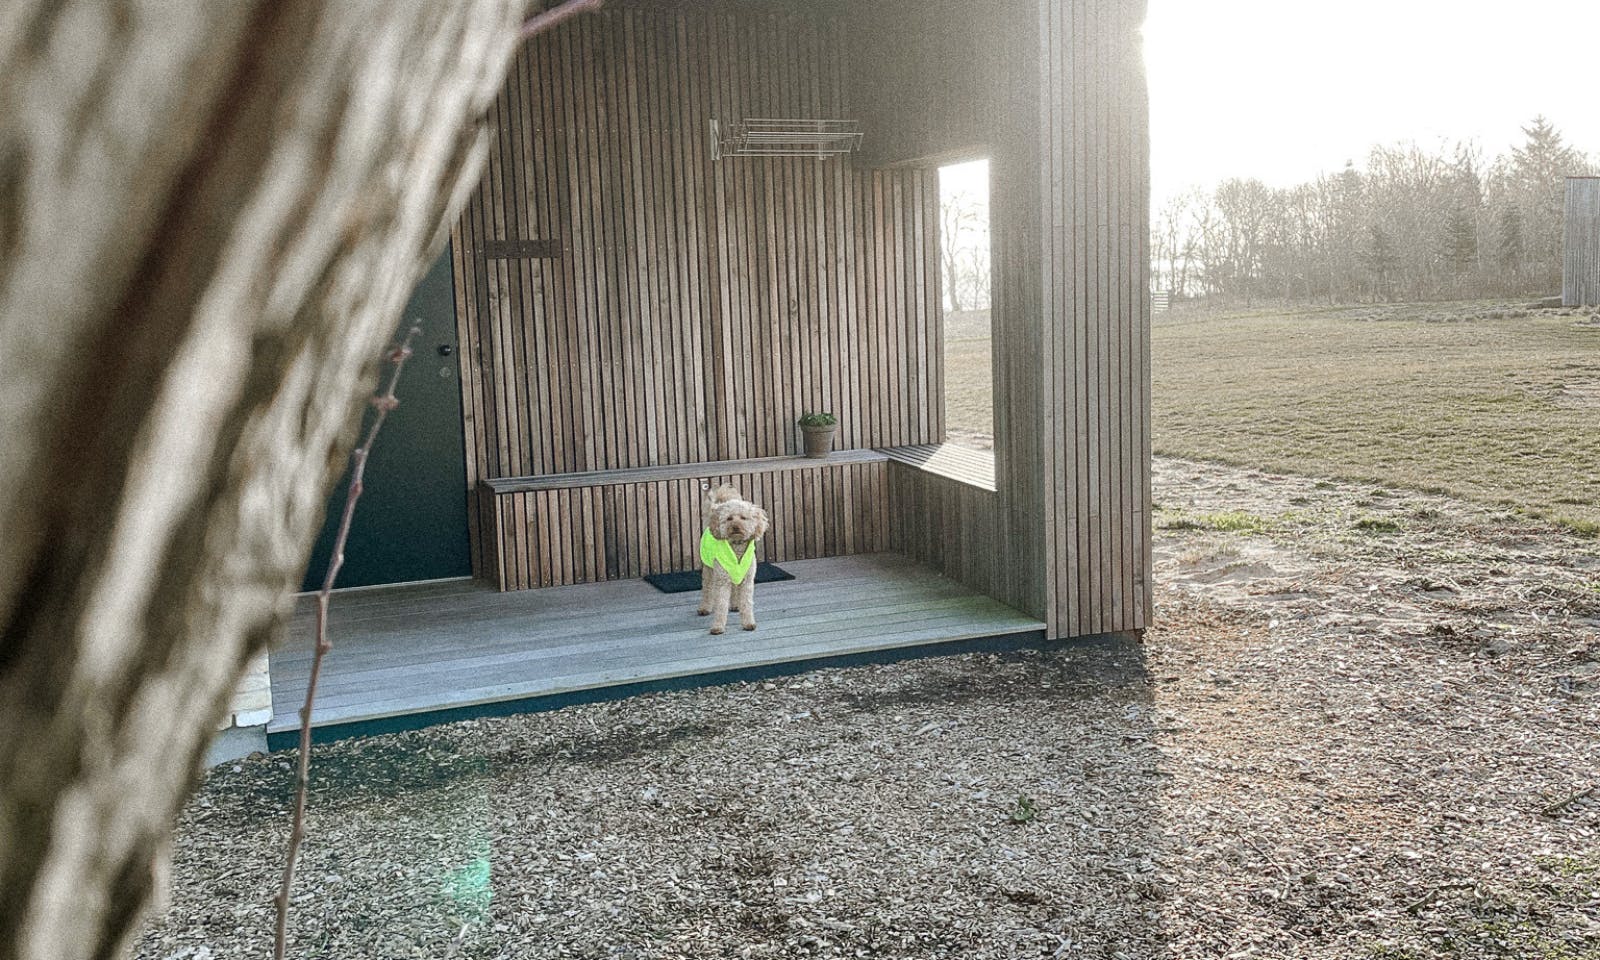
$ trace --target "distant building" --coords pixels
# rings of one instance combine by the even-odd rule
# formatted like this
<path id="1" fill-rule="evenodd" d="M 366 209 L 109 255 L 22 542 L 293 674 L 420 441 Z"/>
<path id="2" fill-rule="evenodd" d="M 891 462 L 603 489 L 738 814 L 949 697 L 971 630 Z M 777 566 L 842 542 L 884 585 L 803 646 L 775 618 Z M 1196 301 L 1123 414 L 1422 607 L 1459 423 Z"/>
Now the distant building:
<path id="1" fill-rule="evenodd" d="M 1566 194 L 1562 300 L 1564 306 L 1587 306 L 1600 305 L 1600 176 L 1568 177 Z"/>

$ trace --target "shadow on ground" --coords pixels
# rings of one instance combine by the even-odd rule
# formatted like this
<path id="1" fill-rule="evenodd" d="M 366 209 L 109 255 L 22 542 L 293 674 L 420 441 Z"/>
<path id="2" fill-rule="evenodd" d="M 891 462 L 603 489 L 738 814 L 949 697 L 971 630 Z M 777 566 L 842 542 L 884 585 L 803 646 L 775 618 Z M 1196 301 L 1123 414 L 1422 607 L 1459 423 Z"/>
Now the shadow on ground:
<path id="1" fill-rule="evenodd" d="M 1147 955 L 1158 938 L 1160 823 L 1154 807 L 1161 774 L 1142 648 L 1122 638 L 1051 649 L 831 670 L 769 683 L 737 684 L 317 747 L 313 814 L 294 929 L 309 956 L 617 957 L 794 956 L 966 957 Z M 291 784 L 287 753 L 221 770 L 209 780 L 181 825 L 173 907 L 142 942 L 140 957 L 167 958 L 186 948 L 249 956 L 270 927 L 267 911 Z"/>

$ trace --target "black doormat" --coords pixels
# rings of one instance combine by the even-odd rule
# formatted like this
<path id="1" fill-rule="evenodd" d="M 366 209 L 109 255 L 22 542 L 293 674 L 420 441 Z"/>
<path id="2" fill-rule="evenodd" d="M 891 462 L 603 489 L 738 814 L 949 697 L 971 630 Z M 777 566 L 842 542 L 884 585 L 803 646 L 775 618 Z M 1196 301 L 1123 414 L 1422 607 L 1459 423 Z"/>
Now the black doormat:
<path id="1" fill-rule="evenodd" d="M 687 571 L 649 575 L 643 578 L 663 593 L 679 593 L 697 591 L 702 588 L 700 570 Z M 773 564 L 762 562 L 756 568 L 756 583 L 761 583 L 794 580 L 795 576 Z"/>

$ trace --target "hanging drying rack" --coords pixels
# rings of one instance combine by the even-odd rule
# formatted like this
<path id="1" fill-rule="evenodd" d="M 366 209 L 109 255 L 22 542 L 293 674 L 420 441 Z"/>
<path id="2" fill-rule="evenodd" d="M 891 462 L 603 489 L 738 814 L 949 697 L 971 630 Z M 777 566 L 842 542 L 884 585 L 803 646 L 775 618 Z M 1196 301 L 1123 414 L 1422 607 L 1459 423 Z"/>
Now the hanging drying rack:
<path id="1" fill-rule="evenodd" d="M 823 158 L 848 154 L 859 150 L 862 136 L 859 121 L 836 119 L 802 119 L 751 118 L 722 125 L 715 119 L 710 120 L 712 159 L 731 157 L 808 157 Z"/>

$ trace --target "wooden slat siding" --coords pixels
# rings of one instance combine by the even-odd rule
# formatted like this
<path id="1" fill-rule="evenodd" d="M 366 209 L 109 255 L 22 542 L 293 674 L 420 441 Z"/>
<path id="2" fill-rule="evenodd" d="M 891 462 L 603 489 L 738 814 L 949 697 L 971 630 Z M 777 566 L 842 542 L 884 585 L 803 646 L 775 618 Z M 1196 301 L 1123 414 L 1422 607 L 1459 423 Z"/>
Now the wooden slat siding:
<path id="1" fill-rule="evenodd" d="M 1044 325 L 1051 338 L 1045 409 L 1075 409 L 1052 428 L 1051 481 L 1068 516 L 1051 542 L 1048 622 L 1053 633 L 1090 633 L 1143 628 L 1149 621 L 1148 296 L 1145 225 L 1148 217 L 1147 103 L 1136 35 L 1144 13 L 1143 0 L 1041 0 L 1040 137 L 1047 167 L 1040 189 L 1045 222 L 1048 311 Z"/>
<path id="2" fill-rule="evenodd" d="M 1153 578 L 1153 485 L 1151 427 L 1152 394 L 1151 361 L 1152 311 L 1147 299 L 1142 298 L 1135 339 L 1137 355 L 1134 363 L 1139 372 L 1132 417 L 1140 442 L 1135 452 L 1137 505 L 1142 521 L 1135 533 L 1134 565 L 1136 605 L 1135 613 L 1147 625 L 1154 623 Z M 1145 224 L 1151 221 L 1151 195 L 1148 166 L 1151 148 L 1148 114 L 1148 94 L 1142 85 L 1131 93 L 1134 109 L 1142 111 L 1142 116 L 1135 118 L 1132 156 L 1143 164 L 1135 166 L 1136 176 L 1135 191 L 1140 208 L 1135 216 L 1136 223 Z M 1149 234 L 1145 231 L 1139 234 L 1140 251 L 1136 260 L 1142 264 L 1150 263 Z"/>
<path id="3" fill-rule="evenodd" d="M 456 325 L 456 350 L 459 380 L 462 386 L 463 452 L 469 534 L 469 556 L 473 578 L 488 579 L 490 575 L 483 549 L 484 542 L 492 538 L 484 536 L 481 499 L 478 495 L 479 465 L 476 453 L 480 413 L 476 404 L 482 393 L 471 382 L 479 366 L 468 358 L 473 349 L 473 337 L 462 321 L 468 315 L 465 298 L 471 287 L 471 279 L 463 279 L 468 272 L 471 256 L 466 253 L 462 227 L 459 222 L 451 229 L 450 242 Z"/>
<path id="4" fill-rule="evenodd" d="M 1566 180 L 1562 302 L 1567 307 L 1600 305 L 1600 177 L 1570 177 Z"/>
<path id="5" fill-rule="evenodd" d="M 886 474 L 889 549 L 930 566 L 949 577 L 1020 609 L 1028 600 L 1025 590 L 1007 572 L 1014 559 L 1009 552 L 1011 546 L 999 538 L 1001 501 L 995 492 L 893 460 Z"/>
<path id="6" fill-rule="evenodd" d="M 1053 636 L 1142 628 L 1150 618 L 1149 305 L 1145 266 L 1148 189 L 1147 100 L 1136 38 L 1144 0 L 882 0 L 845 9 L 852 44 L 851 91 L 870 137 L 865 152 L 882 163 L 915 163 L 929 157 L 991 156 L 996 478 L 992 520 L 1000 538 L 1018 551 L 1002 571 L 999 595 L 1047 619 Z M 918 543 L 948 564 L 982 521 L 929 487 L 956 479 L 915 477 L 893 465 L 896 511 L 937 527 Z M 953 76 L 928 51 L 965 51 L 975 70 Z M 881 39 L 892 31 L 898 42 L 886 51 Z"/>
<path id="7" fill-rule="evenodd" d="M 1148 456 L 1143 455 L 1146 414 L 1150 404 L 1146 391 L 1145 338 L 1153 312 L 1147 274 L 1142 270 L 1124 272 L 1129 298 L 1129 324 L 1125 331 L 1126 343 L 1124 387 L 1129 438 L 1124 454 L 1130 471 L 1125 491 L 1128 497 L 1127 560 L 1125 574 L 1130 586 L 1125 622 L 1150 623 L 1149 612 L 1144 599 L 1146 559 L 1153 560 L 1146 548 L 1145 521 L 1149 514 Z M 1134 160 L 1123 165 L 1129 180 L 1129 205 L 1126 212 L 1130 245 L 1125 263 L 1150 263 L 1150 193 L 1147 168 L 1150 154 L 1147 120 L 1139 121 L 1149 110 L 1143 87 L 1121 84 L 1123 116 L 1134 115 L 1135 122 L 1125 123 L 1125 156 Z M 1124 49 L 1124 62 L 1143 73 L 1142 43 L 1137 51 Z M 1124 31 L 1142 33 L 1142 19 L 1125 10 Z"/>
<path id="8" fill-rule="evenodd" d="M 744 285 L 734 282 L 738 266 L 733 255 L 739 245 L 732 239 L 737 227 L 737 217 L 731 217 L 726 203 L 711 207 L 710 224 L 713 231 L 708 273 L 713 290 L 710 354 L 703 359 L 710 376 L 711 389 L 707 397 L 708 423 L 712 430 L 710 449 L 714 459 L 730 459 L 745 431 L 743 411 L 718 400 L 731 395 L 734 351 L 728 348 L 740 306 L 737 295 Z M 728 103 L 731 80 L 723 52 L 727 26 L 725 17 L 712 17 L 711 34 L 703 62 L 709 65 L 710 75 L 706 90 L 707 98 Z M 729 190 L 734 167 L 726 164 L 713 164 L 707 171 L 706 185 L 709 197 L 724 196 Z"/>
<path id="9" fill-rule="evenodd" d="M 857 170 L 849 160 L 710 161 L 707 122 L 768 113 L 836 117 L 845 109 L 844 27 L 806 14 L 687 7 L 667 12 L 627 8 L 584 19 L 526 45 L 491 113 L 494 128 L 484 180 L 456 227 L 458 310 L 470 480 L 791 455 L 800 443 L 794 420 L 807 409 L 829 409 L 842 417 L 841 448 L 937 442 L 942 434 L 935 365 L 942 319 L 937 294 L 936 192 L 922 170 Z M 544 502 L 501 505 L 502 523 L 493 523 L 491 502 L 474 499 L 476 570 L 519 582 L 519 557 L 550 556 L 563 567 L 586 559 L 535 543 L 495 545 L 481 541 L 538 523 Z M 560 258 L 485 257 L 488 242 L 553 240 Z M 841 483 L 814 479 L 794 497 L 842 497 Z M 839 540 L 820 517 L 803 534 L 815 545 Z M 624 563 L 600 554 L 601 569 Z"/>
<path id="10" fill-rule="evenodd" d="M 501 314 L 504 356 L 509 364 L 506 374 L 513 459 L 531 460 L 534 434 L 529 413 L 526 337 L 520 326 L 514 323 L 513 318 L 526 313 L 531 305 L 521 260 L 501 259 L 498 264 L 504 300 Z M 499 124 L 496 131 L 502 154 L 499 183 L 503 213 L 503 240 L 527 236 L 532 230 L 527 222 L 523 193 L 519 188 L 525 163 L 520 146 L 521 137 L 514 124 Z M 508 116 L 520 113 L 520 104 L 514 99 L 503 106 Z M 519 85 L 507 82 L 508 90 Z M 517 77 L 514 70 L 507 79 Z"/>
<path id="11" fill-rule="evenodd" d="M 669 379 L 676 394 L 670 407 L 672 433 L 667 448 L 684 449 L 692 459 L 703 459 L 704 433 L 696 428 L 703 410 L 695 396 L 695 385 L 700 382 L 703 359 L 699 343 L 700 318 L 694 292 L 694 262 L 700 258 L 687 255 L 690 250 L 698 249 L 692 224 L 695 212 L 691 206 L 690 175 L 686 168 L 684 138 L 672 138 L 662 156 L 670 208 L 669 225 L 673 232 L 676 257 L 684 263 L 682 269 L 674 273 L 670 309 L 662 316 L 667 325 L 679 328 L 679 336 L 672 341 L 672 368 L 689 371 L 688 375 Z M 663 122 L 667 129 L 688 129 L 688 116 L 682 99 L 694 70 L 686 71 L 681 84 L 661 83 L 658 91 Z M 657 59 L 663 63 L 682 62 L 677 46 L 677 20 L 662 20 L 655 24 Z"/>
<path id="12" fill-rule="evenodd" d="M 462 376 L 463 405 L 472 407 L 477 413 L 467 437 L 467 457 L 478 480 L 493 474 L 494 468 L 487 454 L 495 428 L 492 395 L 492 376 L 485 330 L 481 323 L 487 320 L 486 313 L 477 309 L 483 301 L 485 263 L 477 257 L 481 231 L 472 229 L 472 221 L 482 216 L 481 204 L 469 204 L 459 228 L 463 250 L 461 257 L 463 268 L 455 279 L 458 302 L 457 328 L 462 337 L 462 362 L 470 374 Z M 499 530 L 491 511 L 494 505 L 488 499 L 477 497 L 480 539 L 477 544 L 483 571 L 498 570 L 498 553 L 482 533 Z"/>
<path id="13" fill-rule="evenodd" d="M 502 166 L 508 221 L 507 229 L 508 239 L 537 235 L 528 198 L 527 175 L 529 160 L 520 125 L 508 126 L 501 134 L 506 145 L 508 162 Z M 524 459 L 536 459 L 540 433 L 527 413 L 538 404 L 533 398 L 537 386 L 529 372 L 537 353 L 526 330 L 513 326 L 508 329 L 513 367 L 513 401 L 519 416 L 517 437 L 524 450 Z M 530 264 L 524 260 L 506 260 L 505 267 L 508 275 L 513 278 L 510 291 L 515 298 L 513 313 L 525 315 L 535 309 Z M 512 90 L 523 85 L 519 76 L 523 69 L 520 64 L 508 74 L 519 82 L 506 84 Z M 519 114 L 523 111 L 520 99 L 514 97 L 509 105 L 512 113 Z"/>
<path id="14" fill-rule="evenodd" d="M 526 174 L 530 194 L 528 200 L 536 222 L 532 232 L 549 240 L 557 196 L 552 178 L 553 166 L 549 161 L 545 141 L 532 135 L 532 128 L 547 128 L 554 101 L 554 97 L 536 107 L 540 112 L 534 123 L 521 125 L 521 130 L 530 167 Z M 553 389 L 549 373 L 559 354 L 559 332 L 548 325 L 542 325 L 535 333 L 537 340 L 534 363 L 530 365 L 529 373 L 538 394 L 538 409 L 548 409 L 560 405 L 561 399 Z M 526 264 L 527 274 L 539 287 L 533 303 L 541 316 L 553 316 L 558 292 L 552 281 L 556 273 L 556 263 L 529 260 Z M 538 447 L 542 461 L 547 463 L 556 458 L 561 438 L 539 418 L 535 418 L 534 427 L 538 434 Z M 545 63 L 524 58 L 517 63 L 525 83 L 536 83 L 540 74 L 550 66 Z"/>
<path id="15" fill-rule="evenodd" d="M 1018 550 L 995 574 L 1002 597 L 1047 617 L 1056 635 L 1143 626 L 1149 619 L 1149 307 L 1143 260 L 1148 212 L 1146 104 L 1133 36 L 1144 9 L 1138 0 L 1037 0 L 1030 4 L 989 4 L 980 16 L 1017 56 L 985 58 L 962 102 L 986 127 L 994 159 L 996 468 L 991 527 Z M 703 79 L 708 93 L 701 123 L 683 133 L 685 110 L 667 111 L 666 130 L 642 133 L 676 190 L 692 190 L 691 168 L 704 182 L 705 231 L 699 234 L 678 193 L 667 201 L 677 257 L 665 256 L 666 239 L 633 247 L 651 259 L 641 281 L 637 261 L 622 261 L 629 282 L 650 288 L 608 310 L 668 302 L 697 316 L 673 318 L 663 356 L 701 360 L 703 399 L 686 382 L 658 434 L 687 461 L 790 453 L 797 439 L 792 415 L 821 397 L 845 416 L 844 446 L 937 443 L 943 422 L 921 398 L 942 392 L 936 365 L 915 358 L 940 356 L 936 266 L 920 277 L 917 268 L 937 254 L 915 220 L 930 186 L 912 170 L 866 171 L 846 162 L 775 161 L 708 163 L 703 119 L 847 102 L 837 66 L 840 29 L 782 15 L 710 14 L 703 10 L 668 14 L 621 11 L 608 17 L 671 16 L 692 50 L 699 41 L 708 55 L 684 58 L 703 72 L 684 79 L 671 66 L 652 64 L 666 91 Z M 597 305 L 616 245 L 616 217 L 593 224 L 594 197 L 579 190 L 580 210 L 552 225 L 551 232 L 589 230 L 594 239 L 560 266 L 592 281 L 564 285 L 551 324 L 572 323 L 584 338 L 625 330 Z M 603 451 L 517 471 L 525 473 L 616 465 L 613 413 L 569 381 L 559 395 L 583 399 L 569 416 L 555 410 L 526 419 Z M 956 559 L 982 522 L 982 508 L 920 476 L 914 483 L 950 521 L 926 531 L 925 549 Z M 501 460 L 495 370 L 462 381 L 479 391 L 481 463 Z M 893 524 L 887 492 L 892 466 L 871 483 L 886 496 L 861 499 L 865 519 L 887 534 L 906 505 L 897 482 Z M 940 137 L 940 108 L 924 106 L 909 116 L 918 136 Z M 574 180 L 593 173 L 589 162 L 551 140 Z M 597 115 L 594 84 L 575 86 L 573 113 Z M 608 90 L 629 77 L 634 51 L 623 36 L 627 57 L 613 57 Z M 780 500 L 809 494 L 803 478 L 782 478 Z M 716 283 L 702 299 L 692 295 L 697 269 Z M 840 497 L 838 478 L 812 480 L 824 496 Z M 493 210 L 469 211 L 462 224 L 492 224 Z M 596 354 L 576 338 L 570 355 L 591 362 Z M 891 2 L 860 16 L 894 18 Z M 661 421 L 632 415 L 623 430 Z M 837 534 L 826 522 L 814 534 L 825 542 Z M 669 398 L 666 384 L 634 381 Z M 870 109 L 893 114 L 899 106 L 883 102 Z M 898 147 L 875 136 L 887 157 Z M 477 243 L 463 226 L 463 249 Z M 478 479 L 507 473 L 480 468 Z"/>
<path id="16" fill-rule="evenodd" d="M 1087 241 L 1093 257 L 1090 304 L 1081 320 L 1089 331 L 1088 364 L 1090 463 L 1086 476 L 1088 500 L 1087 511 L 1091 539 L 1085 565 L 1086 583 L 1081 605 L 1088 611 L 1087 632 L 1098 633 L 1105 631 L 1105 610 L 1102 598 L 1110 516 L 1108 498 L 1113 493 L 1105 479 L 1107 470 L 1105 365 L 1107 354 L 1108 279 L 1112 257 L 1108 236 L 1108 205 L 1105 154 L 1111 147 L 1104 141 L 1106 101 L 1103 37 L 1096 33 L 1075 37 L 1045 38 L 1048 44 L 1059 44 L 1064 55 L 1083 57 L 1088 68 L 1077 117 L 1081 122 L 1077 136 L 1082 137 L 1090 160 L 1085 169 L 1089 179 L 1084 200 L 1091 225 Z M 1085 30 L 1102 17 L 1103 0 L 1081 0 L 1086 13 Z M 1045 137 L 1059 137 L 1054 110 L 1046 118 Z"/>
<path id="17" fill-rule="evenodd" d="M 1047 545 L 1057 517 L 1056 499 L 1048 496 L 1046 458 L 1050 445 L 1044 437 L 1055 417 L 1046 411 L 1043 352 L 1046 346 L 1041 297 L 1042 263 L 1049 260 L 1041 228 L 1041 179 L 1044 174 L 1038 132 L 1038 113 L 1042 99 L 1037 44 L 1024 42 L 1008 54 L 1004 85 L 996 91 L 998 127 L 992 161 L 991 237 L 994 266 L 991 315 L 994 344 L 996 485 L 998 490 L 992 543 L 1006 545 L 1005 598 L 1018 608 L 1040 616 L 1046 611 Z M 1036 35 L 1038 12 L 1022 4 L 996 6 L 995 28 L 1012 37 L 1029 38 Z"/>
<path id="18" fill-rule="evenodd" d="M 559 462 L 577 462 L 593 435 L 586 430 L 580 439 L 557 428 L 557 424 L 580 422 L 584 413 L 572 414 L 572 409 L 587 411 L 588 405 L 575 403 L 571 395 L 583 389 L 578 377 L 578 358 L 582 349 L 577 306 L 580 272 L 578 261 L 587 259 L 571 255 L 579 239 L 570 227 L 566 235 L 551 238 L 562 240 L 564 255 L 556 266 L 561 294 L 553 299 L 556 335 L 561 347 L 549 374 L 560 402 L 547 415 L 544 427 L 558 437 L 552 445 Z M 576 177 L 576 135 L 572 120 L 572 85 L 577 82 L 576 70 L 566 69 L 563 61 L 554 56 L 531 57 L 549 65 L 542 74 L 549 99 L 554 103 L 545 130 L 550 131 L 547 161 L 555 176 L 546 176 L 546 182 L 554 181 L 556 218 L 549 229 L 552 234 L 560 234 L 557 224 L 570 223 L 578 207 Z M 559 52 L 557 45 L 552 44 L 552 52 Z"/>

